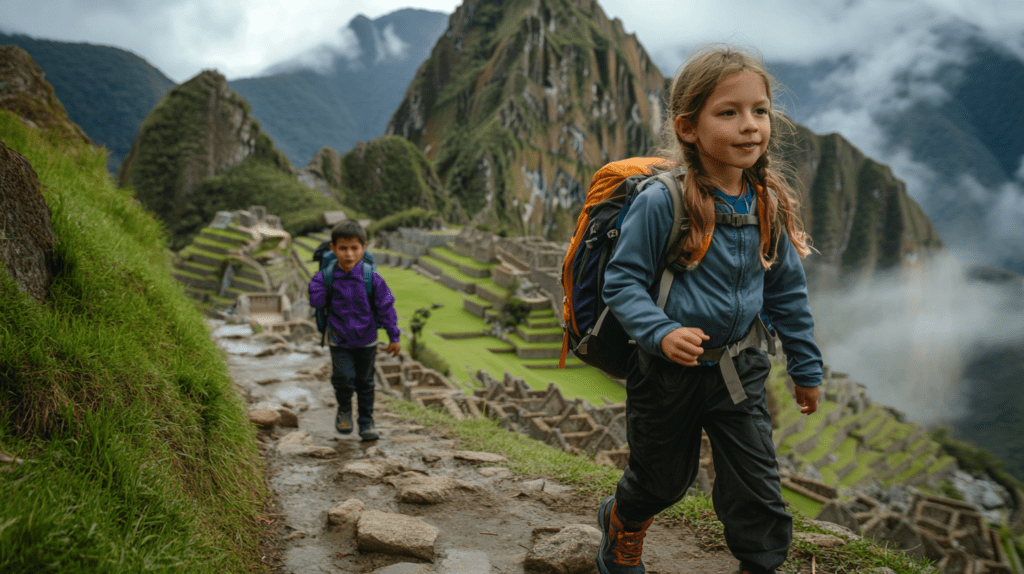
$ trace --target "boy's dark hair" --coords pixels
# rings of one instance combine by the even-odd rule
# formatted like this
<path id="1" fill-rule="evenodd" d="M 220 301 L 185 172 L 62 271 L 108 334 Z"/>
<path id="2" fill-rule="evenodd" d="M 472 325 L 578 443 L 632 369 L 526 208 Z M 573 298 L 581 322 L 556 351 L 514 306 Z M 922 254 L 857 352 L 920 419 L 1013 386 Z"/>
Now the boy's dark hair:
<path id="1" fill-rule="evenodd" d="M 340 238 L 357 238 L 363 245 L 367 244 L 367 235 L 365 230 L 356 220 L 348 219 L 340 222 L 332 228 L 331 237 L 331 244 L 335 243 Z"/>

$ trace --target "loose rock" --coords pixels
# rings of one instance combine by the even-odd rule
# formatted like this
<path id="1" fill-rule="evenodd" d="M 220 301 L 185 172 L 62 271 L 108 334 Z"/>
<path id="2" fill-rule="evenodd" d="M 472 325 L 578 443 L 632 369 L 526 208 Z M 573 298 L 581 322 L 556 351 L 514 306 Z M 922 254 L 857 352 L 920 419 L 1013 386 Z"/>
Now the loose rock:
<path id="1" fill-rule="evenodd" d="M 400 490 L 396 500 L 401 502 L 426 505 L 443 503 L 449 499 L 454 491 L 460 488 L 468 490 L 475 490 L 475 486 L 447 477 L 425 476 L 416 472 L 408 472 L 386 480 Z"/>
<path id="2" fill-rule="evenodd" d="M 528 570 L 561 574 L 572 574 L 596 572 L 597 568 L 594 559 L 600 545 L 602 533 L 592 526 L 576 524 L 567 526 L 555 532 L 547 528 L 534 529 L 534 545 L 527 555 L 523 566 Z"/>
<path id="3" fill-rule="evenodd" d="M 795 538 L 823 548 L 828 548 L 846 545 L 846 541 L 839 537 L 827 534 L 808 532 L 798 532 L 794 534 Z"/>
<path id="4" fill-rule="evenodd" d="M 283 407 L 277 410 L 280 417 L 279 426 L 287 428 L 299 428 L 299 420 L 297 415 L 293 410 Z"/>
<path id="5" fill-rule="evenodd" d="M 397 459 L 380 459 L 371 461 L 363 460 L 352 461 L 346 464 L 342 469 L 339 474 L 353 474 L 371 479 L 378 479 L 388 475 L 395 474 L 407 470 L 401 460 Z"/>
<path id="6" fill-rule="evenodd" d="M 363 505 L 362 501 L 352 498 L 337 504 L 328 511 L 328 523 L 340 527 L 355 526 L 363 510 Z"/>
<path id="7" fill-rule="evenodd" d="M 357 524 L 357 544 L 360 551 L 379 552 L 390 554 L 411 556 L 433 562 L 434 558 L 434 545 L 439 533 L 438 529 L 417 518 L 404 515 L 384 512 L 376 510 L 369 510 L 362 513 Z"/>
<path id="8" fill-rule="evenodd" d="M 430 574 L 432 571 L 424 565 L 412 563 L 399 563 L 375 570 L 372 574 Z"/>
<path id="9" fill-rule="evenodd" d="M 333 448 L 315 445 L 312 436 L 308 433 L 304 431 L 293 431 L 281 439 L 277 445 L 277 450 L 282 454 L 305 456 L 311 456 L 321 458 L 331 457 L 336 455 L 337 453 Z"/>
<path id="10" fill-rule="evenodd" d="M 275 410 L 252 410 L 254 411 L 249 411 L 248 416 L 250 422 L 257 425 L 262 428 L 268 430 L 273 428 L 280 420 L 280 416 Z"/>
<path id="11" fill-rule="evenodd" d="M 472 451 L 458 450 L 454 452 L 454 457 L 457 459 L 473 462 L 482 463 L 499 463 L 508 462 L 508 458 L 505 456 L 491 453 Z"/>
<path id="12" fill-rule="evenodd" d="M 827 502 L 817 516 L 815 520 L 827 522 L 841 526 L 855 533 L 861 533 L 861 525 L 857 518 L 849 508 L 837 500 Z"/>

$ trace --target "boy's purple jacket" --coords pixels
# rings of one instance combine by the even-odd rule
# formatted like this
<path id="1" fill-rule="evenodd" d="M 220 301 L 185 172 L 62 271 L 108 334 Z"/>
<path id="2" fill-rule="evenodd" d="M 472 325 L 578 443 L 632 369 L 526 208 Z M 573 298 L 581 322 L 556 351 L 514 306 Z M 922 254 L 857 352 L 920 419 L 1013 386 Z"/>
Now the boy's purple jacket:
<path id="1" fill-rule="evenodd" d="M 352 348 L 369 346 L 377 341 L 377 321 L 387 332 L 391 343 L 399 341 L 400 335 L 394 303 L 395 299 L 383 278 L 374 272 L 372 276 L 374 303 L 377 318 L 375 323 L 362 273 L 362 264 L 361 260 L 347 274 L 340 266 L 336 266 L 332 282 L 331 311 L 328 315 L 328 323 L 332 341 L 341 347 Z M 322 271 L 313 276 L 308 286 L 310 306 L 322 308 L 328 298 Z"/>

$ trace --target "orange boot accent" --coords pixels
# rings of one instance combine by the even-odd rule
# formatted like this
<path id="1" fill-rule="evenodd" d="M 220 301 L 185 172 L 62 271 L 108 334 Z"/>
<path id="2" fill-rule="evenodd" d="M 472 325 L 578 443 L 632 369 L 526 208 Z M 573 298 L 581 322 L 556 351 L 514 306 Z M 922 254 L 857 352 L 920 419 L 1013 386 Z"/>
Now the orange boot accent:
<path id="1" fill-rule="evenodd" d="M 642 523 L 640 531 L 628 533 L 616 513 L 617 504 L 613 504 L 610 516 L 610 522 L 616 541 L 612 548 L 612 552 L 615 556 L 614 563 L 625 566 L 635 566 L 639 564 L 641 558 L 643 543 L 647 530 L 653 521 L 653 517 Z"/>

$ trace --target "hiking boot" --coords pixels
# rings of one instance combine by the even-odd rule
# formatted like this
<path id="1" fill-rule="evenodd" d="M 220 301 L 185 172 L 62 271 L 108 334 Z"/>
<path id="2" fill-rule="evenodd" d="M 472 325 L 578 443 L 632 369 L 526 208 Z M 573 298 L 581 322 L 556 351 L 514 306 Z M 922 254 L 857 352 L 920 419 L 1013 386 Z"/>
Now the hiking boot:
<path id="1" fill-rule="evenodd" d="M 769 570 L 765 570 L 754 567 L 745 567 L 740 564 L 739 570 L 739 574 L 775 574 L 776 570 L 775 569 Z"/>
<path id="2" fill-rule="evenodd" d="M 345 434 L 351 434 L 353 430 L 352 414 L 351 411 L 346 412 L 339 409 L 336 414 L 335 427 L 338 433 Z"/>
<path id="3" fill-rule="evenodd" d="M 643 574 L 645 570 L 641 558 L 643 541 L 647 529 L 653 521 L 653 517 L 642 523 L 639 532 L 627 532 L 615 511 L 615 502 L 614 497 L 608 497 L 600 506 L 598 514 L 598 521 L 599 527 L 602 532 L 602 539 L 596 560 L 598 568 L 601 574 Z"/>
<path id="4" fill-rule="evenodd" d="M 360 425 L 360 429 L 359 433 L 361 440 L 366 441 L 373 441 L 379 439 L 379 435 L 375 430 L 373 423 L 370 423 L 366 425 Z"/>

